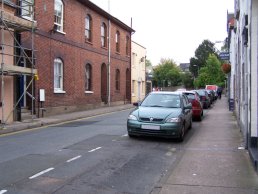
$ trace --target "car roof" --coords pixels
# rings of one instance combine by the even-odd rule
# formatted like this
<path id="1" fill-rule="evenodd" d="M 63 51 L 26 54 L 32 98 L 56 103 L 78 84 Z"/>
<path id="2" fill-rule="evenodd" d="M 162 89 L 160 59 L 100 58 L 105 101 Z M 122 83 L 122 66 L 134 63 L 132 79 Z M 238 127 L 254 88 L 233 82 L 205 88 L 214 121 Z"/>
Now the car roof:
<path id="1" fill-rule="evenodd" d="M 179 91 L 178 91 L 154 91 L 150 93 L 153 94 L 172 94 L 179 95 L 183 93 Z"/>

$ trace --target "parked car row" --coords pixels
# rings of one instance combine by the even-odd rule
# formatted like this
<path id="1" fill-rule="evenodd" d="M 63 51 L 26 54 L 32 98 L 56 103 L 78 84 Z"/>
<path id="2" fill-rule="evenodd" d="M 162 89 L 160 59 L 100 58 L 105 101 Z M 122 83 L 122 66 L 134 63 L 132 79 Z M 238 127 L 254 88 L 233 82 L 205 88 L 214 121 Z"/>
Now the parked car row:
<path id="1" fill-rule="evenodd" d="M 153 136 L 169 138 L 176 138 L 183 142 L 186 131 L 192 127 L 192 121 L 195 120 L 202 121 L 203 115 L 203 108 L 209 108 L 216 99 L 216 97 L 213 90 L 209 91 L 204 89 L 194 90 L 189 91 L 185 90 L 176 91 L 172 92 L 168 91 L 155 91 L 150 93 L 145 97 L 143 101 L 133 104 L 137 107 L 129 115 L 127 121 L 127 129 L 129 137 L 140 136 Z"/>

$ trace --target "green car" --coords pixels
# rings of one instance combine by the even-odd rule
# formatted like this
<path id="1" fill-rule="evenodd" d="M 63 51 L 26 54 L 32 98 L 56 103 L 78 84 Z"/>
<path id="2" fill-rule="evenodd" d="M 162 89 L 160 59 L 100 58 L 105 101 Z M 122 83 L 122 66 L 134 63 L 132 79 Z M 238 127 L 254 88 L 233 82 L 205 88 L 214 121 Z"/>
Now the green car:
<path id="1" fill-rule="evenodd" d="M 144 100 L 140 103 L 134 103 L 134 105 L 138 107 L 130 113 L 127 120 L 127 129 L 129 137 L 138 136 L 154 136 L 168 138 L 177 138 L 182 142 L 186 131 L 192 127 L 192 106 L 187 97 L 183 93 L 177 92 L 152 92 L 146 96 Z"/>

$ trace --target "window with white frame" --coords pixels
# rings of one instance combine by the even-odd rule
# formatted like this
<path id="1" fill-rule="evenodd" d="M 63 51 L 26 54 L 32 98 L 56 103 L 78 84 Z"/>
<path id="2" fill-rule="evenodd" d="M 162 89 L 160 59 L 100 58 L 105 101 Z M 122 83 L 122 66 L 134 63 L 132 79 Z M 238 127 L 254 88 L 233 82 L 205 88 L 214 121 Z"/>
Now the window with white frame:
<path id="1" fill-rule="evenodd" d="M 92 89 L 92 68 L 90 64 L 86 64 L 85 69 L 85 90 L 87 91 L 91 91 Z"/>
<path id="2" fill-rule="evenodd" d="M 101 25 L 101 46 L 103 47 L 107 47 L 107 28 L 105 23 L 103 22 Z"/>
<path id="3" fill-rule="evenodd" d="M 55 29 L 58 31 L 63 32 L 63 17 L 64 13 L 63 12 L 64 8 L 62 0 L 55 0 L 55 5 L 54 10 L 55 8 L 55 14 L 54 21 Z"/>
<path id="4" fill-rule="evenodd" d="M 91 42 L 92 40 L 92 19 L 90 15 L 88 13 L 85 19 L 85 35 L 86 41 Z"/>
<path id="5" fill-rule="evenodd" d="M 21 4 L 20 2 L 21 8 L 21 16 L 26 19 L 31 20 L 33 20 L 33 12 L 34 0 L 21 0 Z"/>
<path id="6" fill-rule="evenodd" d="M 119 54 L 120 50 L 120 32 L 118 31 L 117 30 L 115 38 L 116 44 L 116 52 L 118 52 Z"/>
<path id="7" fill-rule="evenodd" d="M 54 61 L 54 92 L 59 92 L 63 91 L 63 63 L 61 59 L 57 58 Z"/>
<path id="8" fill-rule="evenodd" d="M 132 85 L 131 90 L 132 88 L 132 93 L 134 96 L 135 90 L 135 80 L 132 80 Z"/>

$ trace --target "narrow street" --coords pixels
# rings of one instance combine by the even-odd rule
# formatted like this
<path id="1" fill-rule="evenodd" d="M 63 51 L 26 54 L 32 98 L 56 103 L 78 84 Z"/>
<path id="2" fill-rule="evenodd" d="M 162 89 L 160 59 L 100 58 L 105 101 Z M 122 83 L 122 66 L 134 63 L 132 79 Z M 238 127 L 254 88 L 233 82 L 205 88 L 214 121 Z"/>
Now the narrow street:
<path id="1" fill-rule="evenodd" d="M 128 138 L 126 128 L 126 120 L 129 110 L 107 114 L 65 123 L 59 125 L 44 127 L 7 135 L 0 136 L 0 193 L 12 194 L 71 193 L 102 193 L 106 194 L 121 193 L 128 193 L 132 194 L 145 193 L 215 193 L 257 193 L 257 177 L 253 170 L 246 151 L 241 149 L 241 139 L 240 134 L 234 126 L 235 120 L 226 121 L 231 113 L 226 110 L 224 106 L 226 102 L 225 99 L 216 103 L 213 108 L 205 110 L 203 122 L 193 122 L 193 128 L 186 135 L 184 142 L 155 138 Z"/>

